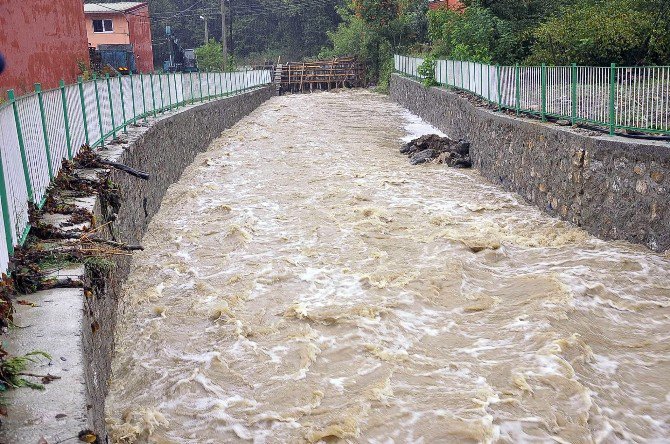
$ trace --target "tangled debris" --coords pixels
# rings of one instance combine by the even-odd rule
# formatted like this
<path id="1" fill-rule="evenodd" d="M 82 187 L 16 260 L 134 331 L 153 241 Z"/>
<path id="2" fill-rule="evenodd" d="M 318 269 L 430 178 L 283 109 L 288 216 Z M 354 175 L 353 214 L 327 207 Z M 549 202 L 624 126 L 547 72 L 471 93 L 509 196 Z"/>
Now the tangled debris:
<path id="1" fill-rule="evenodd" d="M 456 141 L 447 137 L 441 137 L 435 134 L 431 134 L 422 136 L 403 145 L 400 149 L 400 153 L 410 156 L 410 164 L 415 165 L 433 161 L 434 162 L 446 164 L 451 167 L 460 168 L 469 168 L 473 165 L 470 156 L 470 143 L 460 140 Z"/>
<path id="2" fill-rule="evenodd" d="M 28 301 L 19 300 L 18 296 L 53 288 L 83 288 L 87 298 L 95 294 L 115 265 L 113 257 L 130 255 L 132 251 L 143 249 L 138 245 L 131 245 L 115 240 L 111 230 L 103 230 L 115 220 L 121 204 L 120 189 L 110 179 L 109 167 L 115 168 L 144 180 L 150 178 L 147 173 L 102 158 L 88 146 L 83 146 L 72 161 L 64 160 L 59 174 L 50 185 L 44 204 L 41 208 L 31 204 L 29 210 L 30 233 L 23 246 L 16 248 L 9 264 L 9 275 L 3 274 L 0 283 L 0 327 L 4 333 L 13 323 L 14 304 L 31 305 Z M 39 358 L 51 359 L 46 352 L 34 351 L 23 356 L 9 356 L 0 343 L 0 405 L 2 405 L 1 393 L 9 389 L 19 387 L 41 388 L 58 377 L 50 375 L 40 375 L 25 372 L 27 365 Z M 103 221 L 97 221 L 94 215 L 79 199 L 92 197 L 96 196 L 101 203 Z M 86 279 L 59 276 L 58 271 L 74 264 L 84 264 Z M 83 442 L 96 442 L 95 434 L 87 433 L 78 437 Z M 28 380 L 27 377 L 38 378 L 39 383 Z"/>
<path id="3" fill-rule="evenodd" d="M 107 258 L 119 255 L 130 255 L 132 251 L 141 250 L 141 246 L 131 245 L 104 238 L 100 231 L 114 220 L 120 206 L 119 188 L 109 180 L 107 166 L 118 168 L 132 175 L 147 180 L 148 174 L 116 163 L 103 160 L 89 146 L 84 146 L 72 161 L 64 160 L 61 170 L 50 188 L 44 206 L 40 209 L 32 205 L 29 212 L 31 228 L 30 235 L 25 245 L 16 249 L 10 264 L 11 280 L 15 293 L 24 294 L 57 287 L 80 287 L 84 285 L 78 280 L 69 278 L 61 279 L 53 276 L 53 268 L 62 268 L 68 264 L 82 263 L 86 265 L 94 258 Z M 98 225 L 93 214 L 86 208 L 72 203 L 75 199 L 94 195 L 100 198 L 107 221 Z M 45 221 L 44 214 L 59 214 L 68 216 L 68 220 L 57 227 Z M 85 170 L 94 170 L 100 168 L 106 168 L 98 174 L 80 174 Z"/>

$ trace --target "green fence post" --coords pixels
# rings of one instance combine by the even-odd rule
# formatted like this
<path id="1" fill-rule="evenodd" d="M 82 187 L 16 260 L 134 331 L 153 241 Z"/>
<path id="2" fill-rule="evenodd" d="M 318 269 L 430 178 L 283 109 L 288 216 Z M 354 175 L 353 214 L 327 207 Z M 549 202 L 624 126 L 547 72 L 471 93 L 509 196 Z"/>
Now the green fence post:
<path id="1" fill-rule="evenodd" d="M 223 73 L 218 73 L 219 79 L 220 96 L 223 96 L 224 94 L 224 86 L 223 77 Z"/>
<path id="2" fill-rule="evenodd" d="M 482 63 L 480 63 L 480 90 L 481 92 L 480 96 L 484 99 L 486 98 L 484 94 L 484 81 L 483 68 L 484 64 Z"/>
<path id="3" fill-rule="evenodd" d="M 182 106 L 186 106 L 187 104 L 186 95 L 185 97 L 184 80 L 184 73 L 181 73 L 180 75 L 180 79 L 182 95 L 182 103 L 181 101 Z"/>
<path id="4" fill-rule="evenodd" d="M 208 101 L 211 97 L 210 82 L 210 73 L 206 73 L 207 94 L 207 99 Z"/>
<path id="5" fill-rule="evenodd" d="M 200 102 L 203 103 L 203 94 L 202 79 L 202 75 L 199 71 L 198 74 L 199 86 L 200 98 Z"/>
<path id="6" fill-rule="evenodd" d="M 132 70 L 129 75 L 130 75 L 131 96 L 133 115 L 133 124 L 135 124 L 137 120 L 136 109 L 135 98 L 134 85 L 134 81 L 132 72 Z"/>
<path id="7" fill-rule="evenodd" d="M 170 75 L 168 72 L 167 77 L 167 82 L 168 102 L 168 110 L 171 111 L 172 109 L 172 100 L 171 93 L 172 91 L 170 79 Z"/>
<path id="8" fill-rule="evenodd" d="M 60 80 L 59 85 L 61 93 L 62 104 L 63 110 L 65 131 L 68 159 L 72 159 L 73 156 L 71 142 L 69 121 L 67 103 L 67 99 L 65 91 L 65 84 L 64 80 Z"/>
<path id="9" fill-rule="evenodd" d="M 107 72 L 106 77 L 106 79 L 108 94 L 110 112 L 112 131 L 112 139 L 116 139 L 116 128 L 114 114 L 113 102 L 111 90 L 111 83 L 109 74 Z"/>
<path id="10" fill-rule="evenodd" d="M 571 66 L 571 121 L 572 125 L 576 125 L 577 115 L 577 66 L 574 62 Z"/>
<path id="11" fill-rule="evenodd" d="M 616 129 L 616 108 L 615 110 L 616 102 L 616 63 L 612 63 L 610 66 L 610 129 L 610 136 L 613 136 Z"/>
<path id="12" fill-rule="evenodd" d="M 14 249 L 11 222 L 10 218 L 8 200 L 4 169 L 2 158 L 2 154 L 0 151 L 0 204 L 3 214 L 4 231 L 7 249 L 9 255 L 12 255 Z"/>
<path id="13" fill-rule="evenodd" d="M 28 197 L 30 202 L 34 202 L 34 196 L 30 177 L 28 164 L 22 132 L 21 124 L 18 111 L 18 106 L 16 102 L 15 95 L 13 90 L 8 90 L 8 96 L 9 100 L 12 105 L 17 133 L 17 137 L 22 163 Z"/>
<path id="14" fill-rule="evenodd" d="M 142 95 L 143 111 L 144 119 L 145 123 L 146 123 L 148 119 L 148 115 L 146 105 L 146 100 L 145 89 L 143 73 L 140 73 L 140 78 Z"/>
<path id="15" fill-rule="evenodd" d="M 104 133 L 102 120 L 102 116 L 100 104 L 98 86 L 97 80 L 97 76 L 94 72 L 93 77 L 94 85 L 96 100 L 98 120 L 99 125 L 100 137 L 100 146 L 104 148 Z"/>
<path id="16" fill-rule="evenodd" d="M 497 85 L 497 95 L 498 107 L 498 111 L 502 111 L 502 101 L 501 80 L 501 72 L 500 65 L 496 65 Z"/>
<path id="17" fill-rule="evenodd" d="M 194 103 L 193 85 L 192 72 L 189 72 L 189 77 L 190 95 L 190 100 L 192 106 Z"/>
<path id="18" fill-rule="evenodd" d="M 160 97 L 161 101 L 161 105 L 160 112 L 164 114 L 165 109 L 164 92 L 162 84 L 162 74 L 158 74 L 159 86 Z"/>
<path id="19" fill-rule="evenodd" d="M 153 76 L 154 78 L 154 72 L 150 73 L 151 92 L 152 100 L 152 110 L 154 118 L 156 118 L 157 114 L 156 103 L 155 92 L 154 81 Z"/>
<path id="20" fill-rule="evenodd" d="M 541 71 L 541 120 L 546 121 L 546 113 L 547 91 L 547 68 L 545 64 L 542 64 Z"/>
<path id="21" fill-rule="evenodd" d="M 53 179 L 52 162 L 51 157 L 50 146 L 47 127 L 46 117 L 43 102 L 42 91 L 40 83 L 35 83 L 35 90 L 37 94 L 39 107 L 40 111 L 42 128 L 44 140 L 45 149 L 47 165 L 50 179 Z"/>
<path id="22" fill-rule="evenodd" d="M 516 96 L 515 101 L 516 115 L 519 116 L 520 112 L 520 68 L 518 64 L 516 64 L 515 67 L 515 94 Z"/>
<path id="23" fill-rule="evenodd" d="M 436 66 L 438 82 L 437 82 L 439 87 L 443 86 L 442 85 L 441 78 L 441 65 L 440 60 L 437 60 L 436 62 Z"/>
<path id="24" fill-rule="evenodd" d="M 179 107 L 179 99 L 178 94 L 177 79 L 177 75 L 175 71 L 173 74 L 173 81 L 175 93 L 175 108 L 178 109 Z"/>
<path id="25" fill-rule="evenodd" d="M 487 64 L 487 99 L 490 104 L 491 102 L 491 83 L 490 81 L 491 65 Z"/>
<path id="26" fill-rule="evenodd" d="M 124 133 L 127 133 L 127 126 L 125 108 L 124 92 L 123 91 L 122 77 L 120 74 L 118 77 L 119 81 L 120 95 L 122 112 L 122 116 L 123 122 L 122 124 Z"/>
<path id="27" fill-rule="evenodd" d="M 77 80 L 78 84 L 82 113 L 83 124 L 84 128 L 85 139 L 86 145 L 90 145 L 89 135 L 88 128 L 87 115 L 85 102 L 85 98 L 83 88 L 83 80 L 82 76 L 78 76 Z"/>

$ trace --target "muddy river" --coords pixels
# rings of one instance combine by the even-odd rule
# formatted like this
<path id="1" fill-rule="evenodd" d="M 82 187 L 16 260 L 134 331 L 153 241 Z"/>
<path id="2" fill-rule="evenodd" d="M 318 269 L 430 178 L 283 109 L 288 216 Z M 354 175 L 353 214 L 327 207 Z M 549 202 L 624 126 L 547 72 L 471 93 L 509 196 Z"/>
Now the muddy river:
<path id="1" fill-rule="evenodd" d="M 666 442 L 670 437 L 670 257 L 624 243 L 601 241 L 568 224 L 546 216 L 517 196 L 490 184 L 475 171 L 457 170 L 434 164 L 413 166 L 398 151 L 402 139 L 434 130 L 381 95 L 359 91 L 275 97 L 225 133 L 188 167 L 180 181 L 171 187 L 143 242 L 146 250 L 135 255 L 120 316 L 107 415 L 114 442 L 191 443 L 299 443 L 308 442 L 403 443 L 528 442 L 567 443 Z"/>

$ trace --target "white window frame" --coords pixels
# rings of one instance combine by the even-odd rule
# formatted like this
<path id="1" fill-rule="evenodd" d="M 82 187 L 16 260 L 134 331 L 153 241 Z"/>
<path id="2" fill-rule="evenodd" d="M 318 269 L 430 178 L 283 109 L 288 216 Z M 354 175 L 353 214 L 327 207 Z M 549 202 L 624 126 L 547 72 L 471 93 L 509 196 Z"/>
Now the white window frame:
<path id="1" fill-rule="evenodd" d="M 102 34 L 103 33 L 112 33 L 114 32 L 113 27 L 113 20 L 109 19 L 92 19 L 93 25 L 93 32 Z M 98 21 L 102 22 L 102 31 L 96 31 L 94 22 L 95 22 Z M 106 29 L 105 22 L 109 22 L 110 28 L 109 30 Z"/>

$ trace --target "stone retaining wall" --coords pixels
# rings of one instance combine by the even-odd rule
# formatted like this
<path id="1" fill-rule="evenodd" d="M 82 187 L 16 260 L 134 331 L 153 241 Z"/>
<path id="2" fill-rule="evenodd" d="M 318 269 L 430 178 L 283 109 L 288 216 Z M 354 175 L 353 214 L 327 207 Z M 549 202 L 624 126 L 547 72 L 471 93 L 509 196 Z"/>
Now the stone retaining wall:
<path id="1" fill-rule="evenodd" d="M 178 180 L 186 167 L 191 164 L 196 155 L 206 150 L 213 140 L 272 96 L 273 88 L 267 87 L 243 94 L 207 103 L 157 121 L 130 143 L 123 147 L 119 155 L 110 155 L 118 162 L 151 173 L 150 181 L 143 181 L 117 170 L 112 170 L 111 180 L 119 186 L 122 201 L 115 223 L 108 225 L 107 236 L 128 244 L 140 244 L 150 220 L 159 209 L 167 188 Z M 110 372 L 111 353 L 113 348 L 113 333 L 116 323 L 116 311 L 122 285 L 128 275 L 130 258 L 117 261 L 117 267 L 107 281 L 105 290 L 91 307 L 88 321 L 93 322 L 97 321 L 102 334 L 97 337 L 86 328 L 85 353 L 91 357 L 87 371 L 87 383 L 94 407 L 92 418 L 97 430 L 104 430 L 104 404 Z M 96 213 L 106 218 L 99 204 Z"/>
<path id="2" fill-rule="evenodd" d="M 394 100 L 453 138 L 470 141 L 473 164 L 486 178 L 508 190 L 516 192 L 548 213 L 569 221 L 604 239 L 619 239 L 642 244 L 655 251 L 663 251 L 670 248 L 670 143 L 635 140 L 621 137 L 593 136 L 582 130 L 576 130 L 525 118 L 516 118 L 473 105 L 469 100 L 453 92 L 437 88 L 425 88 L 419 82 L 394 74 L 391 79 L 390 94 Z"/>
<path id="3" fill-rule="evenodd" d="M 23 329 L 10 331 L 7 338 L 9 352 L 16 355 L 39 349 L 50 353 L 53 359 L 49 362 L 39 362 L 33 371 L 44 374 L 48 373 L 60 377 L 40 391 L 25 389 L 11 391 L 8 396 L 9 409 L 0 429 L 0 442 L 37 444 L 42 437 L 48 442 L 61 442 L 77 435 L 83 429 L 91 429 L 99 436 L 99 442 L 107 442 L 104 407 L 108 386 L 117 314 L 122 286 L 129 272 L 130 256 L 117 256 L 113 271 L 96 272 L 94 267 L 77 265 L 61 272 L 84 281 L 84 288 L 46 290 L 22 297 L 38 308 L 17 305 L 15 320 L 19 325 L 28 325 Z M 242 94 L 186 108 L 130 127 L 120 143 L 112 144 L 99 151 L 103 157 L 149 173 L 151 179 L 144 181 L 118 170 L 78 170 L 77 175 L 89 176 L 102 174 L 118 187 L 121 200 L 118 208 L 93 196 L 73 202 L 94 213 L 98 235 L 130 245 L 139 244 L 152 217 L 158 210 L 168 187 L 179 179 L 184 169 L 225 130 L 250 113 L 273 95 L 273 87 L 266 87 Z M 66 226 L 54 223 L 53 219 L 48 222 L 61 229 Z"/>

